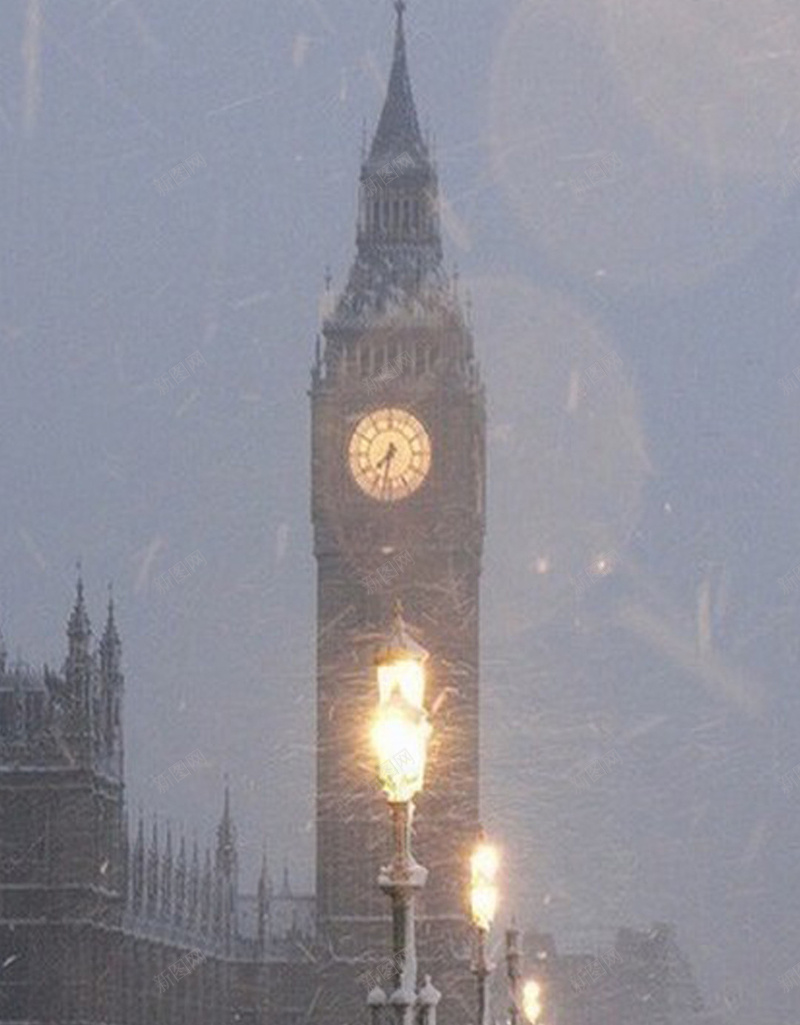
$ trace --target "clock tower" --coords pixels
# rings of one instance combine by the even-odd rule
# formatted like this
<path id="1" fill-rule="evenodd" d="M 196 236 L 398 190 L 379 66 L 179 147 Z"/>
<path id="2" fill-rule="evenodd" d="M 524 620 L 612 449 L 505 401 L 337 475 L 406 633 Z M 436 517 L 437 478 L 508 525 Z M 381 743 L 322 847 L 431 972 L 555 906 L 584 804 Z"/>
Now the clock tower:
<path id="1" fill-rule="evenodd" d="M 404 2 L 398 0 L 394 57 L 384 107 L 361 168 L 355 258 L 347 280 L 324 321 L 312 377 L 312 513 L 317 576 L 317 890 L 319 928 L 335 958 L 358 963 L 385 957 L 389 946 L 389 904 L 377 885 L 378 868 L 388 860 L 391 836 L 385 800 L 378 787 L 368 731 L 377 700 L 373 660 L 399 598 L 409 632 L 430 652 L 427 698 L 434 726 L 425 789 L 416 801 L 414 851 L 430 875 L 418 906 L 420 967 L 445 992 L 439 1019 L 447 1023 L 450 972 L 465 978 L 467 855 L 478 828 L 479 732 L 478 647 L 479 580 L 484 529 L 485 404 L 470 327 L 453 280 L 444 269 L 438 206 L 437 170 L 419 126 L 408 71 L 404 30 Z"/>

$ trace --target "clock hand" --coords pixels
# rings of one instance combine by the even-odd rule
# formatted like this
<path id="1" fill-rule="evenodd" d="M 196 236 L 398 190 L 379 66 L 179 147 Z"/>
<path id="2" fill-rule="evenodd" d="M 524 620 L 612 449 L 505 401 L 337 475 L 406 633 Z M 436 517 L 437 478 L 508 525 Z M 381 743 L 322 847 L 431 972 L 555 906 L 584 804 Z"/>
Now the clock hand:
<path id="1" fill-rule="evenodd" d="M 394 457 L 397 451 L 396 447 L 393 442 L 390 442 L 385 454 L 376 464 L 376 469 L 381 469 L 386 463 L 387 470 L 391 461 Z"/>
<path id="2" fill-rule="evenodd" d="M 381 461 L 382 464 L 385 464 L 383 479 L 381 487 L 382 493 L 386 493 L 389 483 L 389 473 L 391 466 L 391 462 L 397 451 L 394 443 L 390 442 L 385 455 Z"/>

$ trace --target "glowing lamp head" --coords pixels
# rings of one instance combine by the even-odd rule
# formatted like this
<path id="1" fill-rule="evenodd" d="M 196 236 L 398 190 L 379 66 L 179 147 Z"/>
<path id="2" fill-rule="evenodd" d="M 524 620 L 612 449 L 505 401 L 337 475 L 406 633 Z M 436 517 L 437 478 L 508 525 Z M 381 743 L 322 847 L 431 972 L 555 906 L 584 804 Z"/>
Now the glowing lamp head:
<path id="1" fill-rule="evenodd" d="M 431 727 L 424 712 L 411 707 L 395 693 L 389 701 L 380 705 L 372 728 L 372 742 L 379 761 L 379 780 L 389 800 L 398 803 L 410 801 L 423 787 L 428 741 L 431 731 Z"/>
<path id="2" fill-rule="evenodd" d="M 376 658 L 379 704 L 372 729 L 372 744 L 379 761 L 379 780 L 390 801 L 399 803 L 411 800 L 423 787 L 428 741 L 432 730 L 424 707 L 426 651 L 409 637 L 398 607 L 390 637 Z"/>
<path id="3" fill-rule="evenodd" d="M 473 851 L 470 861 L 471 869 L 471 880 L 470 895 L 472 919 L 476 927 L 482 931 L 489 931 L 495 916 L 498 899 L 498 891 L 495 881 L 499 864 L 499 855 L 496 847 L 488 843 L 482 835 Z"/>
<path id="4" fill-rule="evenodd" d="M 541 995 L 541 988 L 539 984 L 536 980 L 529 980 L 524 983 L 522 998 L 523 1012 L 527 1021 L 532 1025 L 539 1021 L 542 1010 L 540 999 Z"/>
<path id="5" fill-rule="evenodd" d="M 377 675 L 379 691 L 379 700 L 381 704 L 388 703 L 396 692 L 411 706 L 420 709 L 424 707 L 425 673 L 423 662 L 404 653 L 396 652 L 397 657 L 387 659 L 381 658 L 377 663 Z"/>

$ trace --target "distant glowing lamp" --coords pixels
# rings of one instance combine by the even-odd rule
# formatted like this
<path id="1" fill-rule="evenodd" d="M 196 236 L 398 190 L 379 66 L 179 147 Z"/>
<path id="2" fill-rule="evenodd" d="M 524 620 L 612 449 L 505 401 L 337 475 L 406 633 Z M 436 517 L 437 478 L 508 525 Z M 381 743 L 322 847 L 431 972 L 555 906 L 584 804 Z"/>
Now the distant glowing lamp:
<path id="1" fill-rule="evenodd" d="M 499 864 L 499 855 L 496 847 L 487 842 L 484 836 L 481 836 L 471 856 L 471 881 L 470 894 L 472 919 L 476 928 L 483 932 L 488 932 L 494 919 L 498 901 L 498 890 L 495 881 Z"/>
<path id="2" fill-rule="evenodd" d="M 525 982 L 523 988 L 522 1000 L 523 1012 L 527 1021 L 532 1025 L 536 1025 L 541 1015 L 542 1009 L 540 1000 L 541 992 L 541 988 L 539 984 L 536 980 L 531 979 Z"/>

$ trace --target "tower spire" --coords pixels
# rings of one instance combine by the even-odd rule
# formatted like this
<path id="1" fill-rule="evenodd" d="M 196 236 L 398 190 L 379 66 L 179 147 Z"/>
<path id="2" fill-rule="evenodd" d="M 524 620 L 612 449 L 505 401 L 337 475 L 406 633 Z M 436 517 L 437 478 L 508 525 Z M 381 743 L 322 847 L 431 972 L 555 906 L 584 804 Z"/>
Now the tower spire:
<path id="1" fill-rule="evenodd" d="M 420 127 L 412 90 L 407 58 L 404 20 L 405 0 L 395 0 L 396 24 L 393 61 L 384 105 L 366 164 L 372 171 L 404 155 L 411 158 L 414 163 L 428 163 L 428 153 Z"/>
<path id="2" fill-rule="evenodd" d="M 408 66 L 404 20 L 405 0 L 395 0 L 396 21 L 393 59 L 384 103 L 370 148 L 361 168 L 356 259 L 332 315 L 324 320 L 323 331 L 327 341 L 325 360 L 338 358 L 337 344 L 331 336 L 342 328 L 356 328 L 404 305 L 408 299 L 426 298 L 441 294 L 446 285 L 446 275 L 442 267 L 442 247 L 438 208 L 438 183 L 435 168 L 419 124 Z"/>

